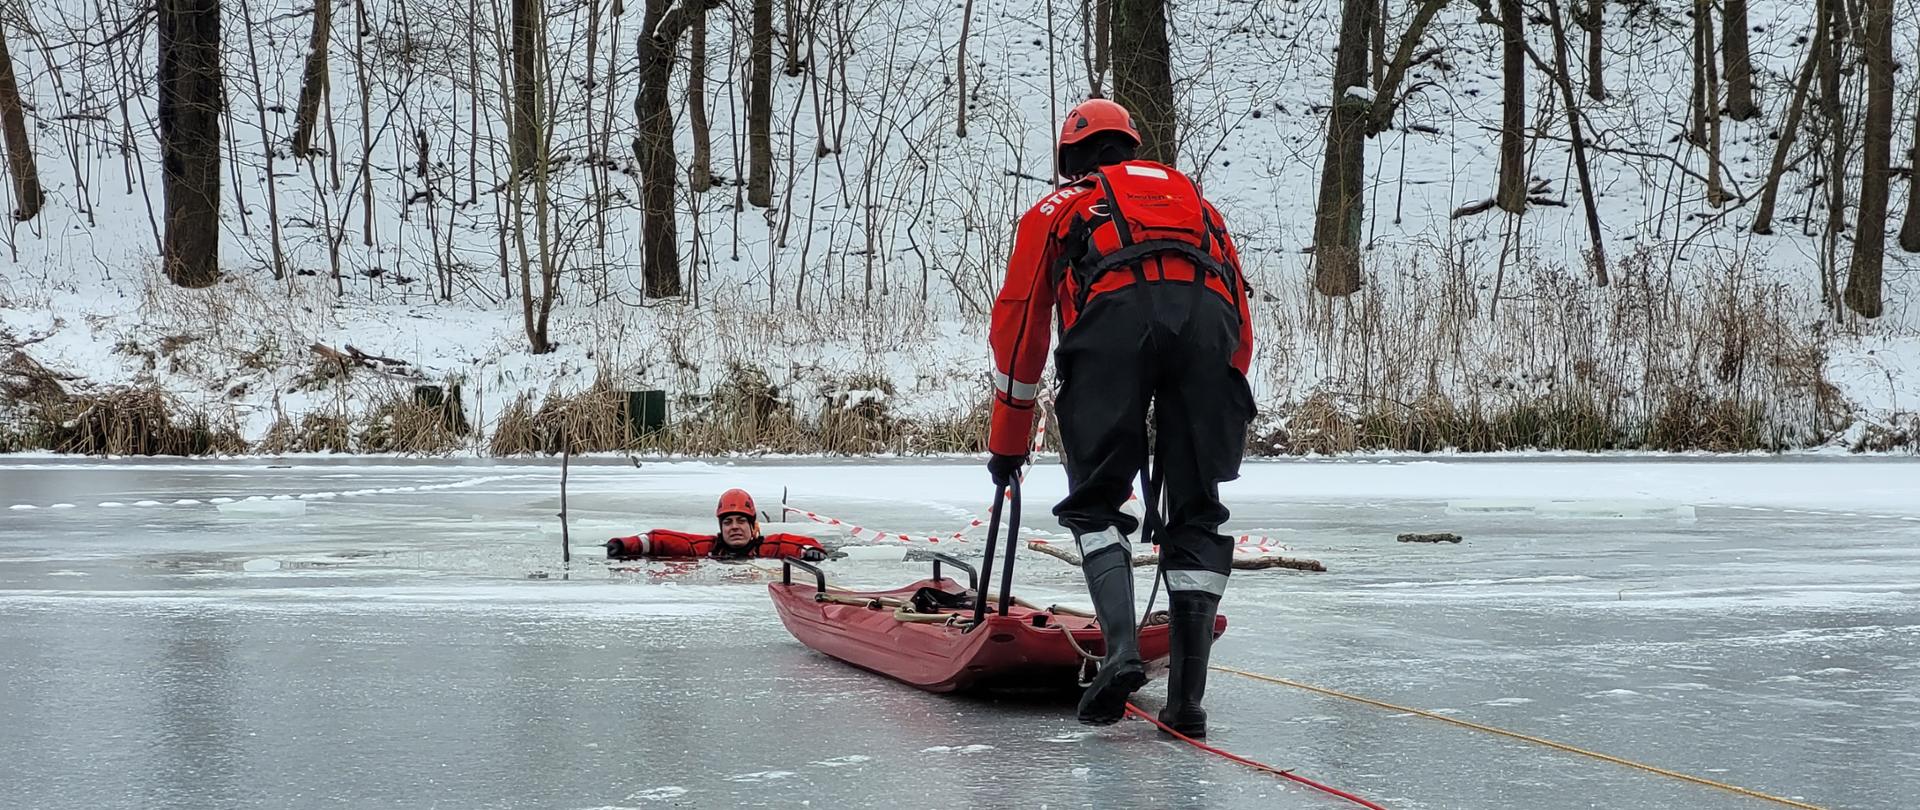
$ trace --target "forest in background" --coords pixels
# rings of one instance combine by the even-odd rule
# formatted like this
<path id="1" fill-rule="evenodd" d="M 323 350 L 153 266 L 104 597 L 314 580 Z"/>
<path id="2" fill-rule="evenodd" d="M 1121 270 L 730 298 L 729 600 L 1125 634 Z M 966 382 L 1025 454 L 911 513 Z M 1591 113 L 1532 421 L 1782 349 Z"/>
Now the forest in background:
<path id="1" fill-rule="evenodd" d="M 1137 113 L 1149 156 L 1191 172 L 1229 216 L 1258 298 L 1260 452 L 1391 449 L 1911 447 L 1919 357 L 1902 279 L 1918 250 L 1914 9 L 1893 0 L 1339 0 L 1012 0 L 951 3 L 866 0 L 349 0 L 327 3 L 196 0 L 104 4 L 0 1 L 0 121 L 8 159 L 11 267 L 0 274 L 0 380 L 14 404 L 0 421 L 0 445 L 78 451 L 659 449 L 681 451 L 977 451 L 986 368 L 980 332 L 1019 213 L 1049 188 L 1052 123 L 1076 99 L 1110 95 Z M 674 397 L 669 429 L 641 436 L 628 424 L 625 391 L 658 389 Z"/>

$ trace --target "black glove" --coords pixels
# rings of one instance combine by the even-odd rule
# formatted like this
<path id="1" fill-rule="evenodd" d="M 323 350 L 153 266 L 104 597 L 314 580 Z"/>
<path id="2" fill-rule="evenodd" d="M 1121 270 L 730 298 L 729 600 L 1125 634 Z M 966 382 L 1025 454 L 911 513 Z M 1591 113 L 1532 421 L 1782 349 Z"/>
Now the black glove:
<path id="1" fill-rule="evenodd" d="M 1028 460 L 1028 456 L 1024 454 L 1018 455 L 1006 455 L 993 453 L 987 465 L 991 479 L 996 486 L 1004 487 L 1010 485 L 1015 477 Z"/>
<path id="2" fill-rule="evenodd" d="M 810 562 L 816 562 L 825 560 L 829 554 L 822 548 L 814 547 L 810 547 L 803 550 L 800 555 L 802 560 Z"/>

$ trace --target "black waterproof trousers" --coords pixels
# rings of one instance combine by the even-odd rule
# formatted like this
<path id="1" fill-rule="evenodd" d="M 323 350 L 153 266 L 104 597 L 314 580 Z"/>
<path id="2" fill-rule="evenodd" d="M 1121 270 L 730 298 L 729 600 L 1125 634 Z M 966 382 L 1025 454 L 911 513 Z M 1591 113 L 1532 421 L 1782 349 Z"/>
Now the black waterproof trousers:
<path id="1" fill-rule="evenodd" d="M 1082 539 L 1084 554 L 1104 547 L 1093 535 L 1111 527 L 1128 536 L 1137 536 L 1138 520 L 1121 510 L 1149 454 L 1148 412 L 1152 403 L 1155 477 L 1163 479 L 1166 499 L 1163 534 L 1158 537 L 1170 590 L 1223 594 L 1231 558 L 1232 542 L 1216 530 L 1230 515 L 1218 496 L 1218 484 L 1237 478 L 1255 405 L 1246 377 L 1231 364 L 1241 326 L 1234 306 L 1217 294 L 1183 282 L 1147 282 L 1095 297 L 1061 340 L 1054 359 L 1061 386 L 1056 408 L 1070 493 L 1054 510 L 1061 523 Z"/>

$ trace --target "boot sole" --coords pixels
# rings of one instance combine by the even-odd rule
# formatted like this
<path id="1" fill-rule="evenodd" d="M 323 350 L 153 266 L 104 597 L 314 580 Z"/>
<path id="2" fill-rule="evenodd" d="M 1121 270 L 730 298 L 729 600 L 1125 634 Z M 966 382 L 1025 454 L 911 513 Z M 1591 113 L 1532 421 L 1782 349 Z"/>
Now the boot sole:
<path id="1" fill-rule="evenodd" d="M 1078 718 L 1081 723 L 1092 725 L 1110 725 L 1118 722 L 1125 717 L 1127 703 L 1132 694 L 1144 686 L 1148 680 L 1143 668 L 1136 665 L 1116 672 L 1110 680 L 1090 686 L 1079 704 Z"/>

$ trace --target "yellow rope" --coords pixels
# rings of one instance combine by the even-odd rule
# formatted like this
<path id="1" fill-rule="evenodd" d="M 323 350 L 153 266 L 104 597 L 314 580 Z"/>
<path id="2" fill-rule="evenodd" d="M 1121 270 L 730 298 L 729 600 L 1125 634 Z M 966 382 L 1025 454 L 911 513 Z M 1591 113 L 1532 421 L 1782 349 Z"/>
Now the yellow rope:
<path id="1" fill-rule="evenodd" d="M 1540 738 L 1418 709 L 1398 705 L 1286 679 L 1215 665 L 1209 669 L 1255 680 L 1293 687 L 1393 711 L 1411 714 L 1467 728 L 1494 734 L 1657 774 L 1754 798 L 1806 810 L 1826 810 L 1819 806 L 1649 765 Z"/>

